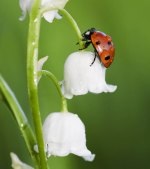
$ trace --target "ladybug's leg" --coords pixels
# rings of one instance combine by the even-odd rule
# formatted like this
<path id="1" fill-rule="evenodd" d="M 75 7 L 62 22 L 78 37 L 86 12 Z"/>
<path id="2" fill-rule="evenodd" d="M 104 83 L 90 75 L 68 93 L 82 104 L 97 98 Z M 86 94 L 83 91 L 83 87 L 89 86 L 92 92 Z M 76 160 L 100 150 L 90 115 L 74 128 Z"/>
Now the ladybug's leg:
<path id="1" fill-rule="evenodd" d="M 91 40 L 86 40 L 85 44 L 84 45 L 84 49 L 88 47 L 91 43 Z"/>
<path id="2" fill-rule="evenodd" d="M 85 49 L 91 44 L 91 40 L 83 40 L 81 41 L 85 41 L 84 46 L 85 47 L 78 49 L 81 50 Z M 80 42 L 76 43 L 79 44 L 79 43 Z"/>
<path id="3" fill-rule="evenodd" d="M 97 52 L 95 50 L 94 54 L 95 52 L 94 58 L 91 64 L 89 65 L 92 66 L 93 65 L 95 61 L 97 56 Z"/>

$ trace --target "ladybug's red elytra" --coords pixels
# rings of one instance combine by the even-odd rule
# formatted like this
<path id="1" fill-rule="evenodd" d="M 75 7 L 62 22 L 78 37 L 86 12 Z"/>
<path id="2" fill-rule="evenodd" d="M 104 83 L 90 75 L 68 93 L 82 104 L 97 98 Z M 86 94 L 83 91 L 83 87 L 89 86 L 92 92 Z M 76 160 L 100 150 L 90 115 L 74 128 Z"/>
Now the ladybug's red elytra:
<path id="1" fill-rule="evenodd" d="M 94 28 L 92 28 L 88 30 L 82 34 L 83 39 L 81 40 L 85 41 L 84 48 L 86 48 L 92 43 L 93 46 L 95 50 L 95 56 L 93 62 L 92 61 L 91 65 L 95 62 L 96 56 L 98 56 L 103 65 L 107 68 L 110 66 L 114 59 L 115 50 L 112 40 L 110 36 L 105 34 L 105 33 L 98 31 Z"/>

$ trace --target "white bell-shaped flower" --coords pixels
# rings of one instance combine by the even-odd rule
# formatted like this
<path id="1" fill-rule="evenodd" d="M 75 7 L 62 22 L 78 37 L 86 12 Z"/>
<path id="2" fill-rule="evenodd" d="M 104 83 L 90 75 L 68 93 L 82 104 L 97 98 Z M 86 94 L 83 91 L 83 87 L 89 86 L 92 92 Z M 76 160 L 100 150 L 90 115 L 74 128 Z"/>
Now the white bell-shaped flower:
<path id="1" fill-rule="evenodd" d="M 44 12 L 43 16 L 45 19 L 46 20 L 51 23 L 55 18 L 57 19 L 61 19 L 61 17 L 58 13 L 58 12 L 59 9 L 63 9 L 66 4 L 69 1 L 67 0 L 41 0 L 41 10 L 43 7 L 43 9 L 45 8 L 49 10 L 45 12 Z M 33 0 L 19 0 L 19 4 L 22 11 L 22 17 L 20 17 L 20 20 L 23 20 L 25 17 L 27 12 L 30 12 L 33 2 Z"/>
<path id="2" fill-rule="evenodd" d="M 117 86 L 107 84 L 105 80 L 105 75 L 106 69 L 101 63 L 99 59 L 99 58 L 96 57 L 95 62 L 91 65 L 92 61 L 93 63 L 94 56 L 95 54 L 91 52 L 87 51 L 79 51 L 71 54 L 70 54 L 65 63 L 64 68 L 64 79 L 62 82 L 62 91 L 65 97 L 69 99 L 70 99 L 74 96 L 72 95 L 83 95 L 89 92 L 94 93 L 110 92 L 114 92 L 116 90 Z"/>
<path id="3" fill-rule="evenodd" d="M 24 20 L 26 16 L 27 12 L 29 12 L 31 9 L 31 5 L 32 7 L 33 0 L 19 0 L 19 4 L 22 11 L 22 16 L 18 19 L 23 20 Z"/>
<path id="4" fill-rule="evenodd" d="M 15 169 L 34 169 L 32 167 L 25 163 L 21 161 L 15 153 L 10 153 L 11 158 L 12 162 L 12 168 Z"/>
<path id="5" fill-rule="evenodd" d="M 42 0 L 41 3 L 42 7 L 45 8 L 43 7 L 48 7 L 50 10 L 49 11 L 44 13 L 43 16 L 45 20 L 51 23 L 53 22 L 54 18 L 59 19 L 63 18 L 58 14 L 58 10 L 56 9 L 63 9 L 68 1 L 69 0 Z"/>
<path id="6" fill-rule="evenodd" d="M 68 112 L 55 112 L 48 115 L 43 125 L 43 134 L 45 146 L 45 150 L 47 154 L 48 157 L 52 155 L 57 156 L 66 156 L 70 154 L 71 153 L 82 157 L 87 161 L 93 161 L 95 155 L 93 154 L 87 149 L 86 144 L 85 126 L 78 116 L 78 115 Z"/>

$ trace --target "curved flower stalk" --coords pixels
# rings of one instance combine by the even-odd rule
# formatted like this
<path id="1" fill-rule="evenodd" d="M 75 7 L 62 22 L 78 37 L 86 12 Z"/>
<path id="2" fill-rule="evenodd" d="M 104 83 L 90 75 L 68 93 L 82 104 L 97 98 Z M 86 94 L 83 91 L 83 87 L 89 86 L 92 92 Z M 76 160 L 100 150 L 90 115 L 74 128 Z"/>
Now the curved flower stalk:
<path id="1" fill-rule="evenodd" d="M 95 156 L 94 154 L 90 154 L 92 153 L 87 149 L 86 144 L 85 127 L 83 123 L 78 116 L 78 115 L 68 112 L 54 112 L 47 116 L 47 117 L 43 125 L 43 134 L 45 146 L 45 153 L 46 151 L 48 158 L 52 155 L 57 156 L 66 156 L 70 154 L 71 153 L 82 157 L 87 161 L 93 161 Z M 34 150 L 38 151 L 37 145 L 36 145 Z"/>
<path id="2" fill-rule="evenodd" d="M 58 13 L 59 8 L 60 9 L 63 9 L 68 1 L 69 0 L 41 0 L 41 10 L 44 11 L 43 14 L 44 19 L 49 22 L 52 23 L 55 18 L 57 19 L 61 19 L 61 17 Z M 22 17 L 21 15 L 20 20 L 24 20 L 26 16 L 27 12 L 30 12 L 33 2 L 33 0 L 20 0 L 19 2 L 21 10 L 22 10 Z"/>
<path id="3" fill-rule="evenodd" d="M 11 158 L 12 162 L 12 168 L 15 169 L 35 169 L 25 163 L 21 161 L 15 153 L 10 153 Z"/>
<path id="4" fill-rule="evenodd" d="M 99 59 L 97 57 L 93 65 L 91 67 L 91 64 L 94 58 L 94 53 L 86 51 L 79 51 L 71 54 L 70 54 L 65 63 L 64 70 L 64 79 L 62 83 L 62 91 L 65 97 L 69 99 L 70 99 L 74 96 L 72 95 L 83 95 L 89 92 L 94 93 L 110 92 L 114 92 L 117 88 L 117 86 L 107 84 L 105 80 L 105 75 L 106 69 L 101 63 Z"/>

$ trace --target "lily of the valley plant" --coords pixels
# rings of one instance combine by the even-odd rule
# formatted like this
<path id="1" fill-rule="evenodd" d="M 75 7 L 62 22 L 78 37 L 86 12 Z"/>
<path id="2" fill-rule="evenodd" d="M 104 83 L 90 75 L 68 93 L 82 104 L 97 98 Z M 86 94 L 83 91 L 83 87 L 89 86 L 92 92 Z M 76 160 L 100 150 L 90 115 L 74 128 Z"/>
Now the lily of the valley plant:
<path id="1" fill-rule="evenodd" d="M 91 64 L 95 54 L 92 52 L 81 50 L 70 54 L 65 63 L 64 68 L 64 78 L 61 84 L 51 72 L 47 70 L 43 70 L 43 66 L 49 57 L 47 56 L 40 59 L 38 54 L 41 18 L 43 18 L 50 23 L 52 23 L 54 19 L 61 19 L 62 16 L 66 17 L 73 27 L 78 37 L 80 47 L 83 48 L 84 44 L 82 40 L 82 35 L 78 26 L 73 18 L 64 8 L 68 0 L 19 0 L 20 7 L 22 11 L 22 15 L 20 19 L 21 20 L 25 19 L 26 15 L 29 14 L 29 25 L 27 49 L 27 82 L 30 107 L 33 117 L 34 131 L 31 127 L 25 114 L 10 88 L 1 75 L 0 78 L 0 96 L 2 99 L 10 109 L 18 125 L 27 147 L 33 161 L 34 167 L 29 166 L 23 162 L 13 153 L 11 153 L 12 163 L 12 167 L 15 169 L 48 169 L 49 167 L 47 162 L 47 158 L 53 156 L 65 156 L 72 154 L 82 157 L 85 161 L 93 161 L 95 156 L 86 146 L 86 140 L 85 127 L 78 115 L 68 111 L 66 99 L 70 99 L 74 96 L 86 94 L 89 92 L 96 94 L 104 92 L 114 92 L 117 87 L 106 83 L 105 78 L 106 69 L 97 57 L 92 67 Z M 43 76 L 47 76 L 54 84 L 60 96 L 61 102 L 61 108 L 59 112 L 55 112 L 48 114 L 42 126 L 41 114 L 39 106 L 38 93 L 38 84 Z M 51 101 L 47 100 L 48 104 Z M 59 12 L 63 15 L 61 16 Z"/>

